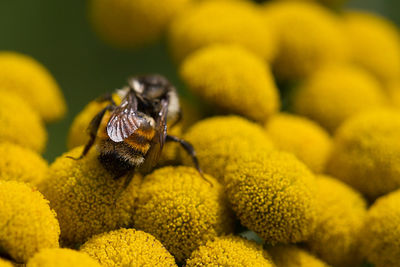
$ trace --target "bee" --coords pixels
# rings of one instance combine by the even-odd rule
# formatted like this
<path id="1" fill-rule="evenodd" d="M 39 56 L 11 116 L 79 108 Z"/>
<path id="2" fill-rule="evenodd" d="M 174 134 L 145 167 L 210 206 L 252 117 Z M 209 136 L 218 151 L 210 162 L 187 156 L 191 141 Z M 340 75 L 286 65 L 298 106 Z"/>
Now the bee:
<path id="1" fill-rule="evenodd" d="M 104 95 L 96 100 L 101 102 L 106 101 L 110 104 L 102 109 L 91 121 L 88 127 L 89 139 L 80 157 L 74 159 L 81 159 L 87 154 L 94 144 L 99 154 L 98 158 L 103 167 L 117 179 L 131 173 L 124 184 L 129 184 L 135 170 L 139 168 L 142 173 L 148 173 L 154 168 L 160 156 L 162 150 L 166 142 L 178 142 L 191 157 L 199 173 L 203 176 L 193 147 L 189 142 L 167 133 L 167 122 L 174 126 L 181 118 L 181 113 L 178 96 L 176 89 L 166 78 L 160 75 L 155 74 L 133 77 L 128 80 L 129 85 L 115 92 L 122 101 L 117 105 L 114 101 L 111 94 Z"/>

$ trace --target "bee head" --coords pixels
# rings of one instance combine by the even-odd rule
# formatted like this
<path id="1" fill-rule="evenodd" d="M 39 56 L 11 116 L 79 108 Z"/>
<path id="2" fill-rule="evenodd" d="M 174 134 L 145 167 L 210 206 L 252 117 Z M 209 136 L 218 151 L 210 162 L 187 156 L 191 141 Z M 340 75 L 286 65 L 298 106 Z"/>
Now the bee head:
<path id="1" fill-rule="evenodd" d="M 155 101 L 159 101 L 167 95 L 168 91 L 170 91 L 171 84 L 169 82 L 166 78 L 160 75 L 156 74 L 152 74 L 150 75 L 146 75 L 134 77 L 129 80 L 129 85 L 136 93 L 140 95 L 145 99 L 152 102 Z"/>

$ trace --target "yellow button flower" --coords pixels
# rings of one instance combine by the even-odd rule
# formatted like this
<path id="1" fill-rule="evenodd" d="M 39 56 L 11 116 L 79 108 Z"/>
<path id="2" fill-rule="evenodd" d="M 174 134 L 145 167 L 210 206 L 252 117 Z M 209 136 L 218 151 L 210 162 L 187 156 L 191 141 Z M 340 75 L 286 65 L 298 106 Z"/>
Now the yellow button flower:
<path id="1" fill-rule="evenodd" d="M 109 267 L 118 266 L 128 266 L 133 267 L 138 266 L 177 266 L 173 257 L 158 240 L 151 235 L 142 231 L 138 231 L 134 229 L 122 229 L 94 236 L 85 243 L 80 249 L 83 252 L 95 259 L 103 266 Z"/>
<path id="2" fill-rule="evenodd" d="M 12 263 L 1 258 L 0 259 L 0 267 L 13 267 L 13 264 Z"/>
<path id="3" fill-rule="evenodd" d="M 268 249 L 268 251 L 277 267 L 328 267 L 328 265 L 315 257 L 304 250 L 291 245 L 281 246 L 272 247 Z"/>
<path id="4" fill-rule="evenodd" d="M 388 92 L 390 100 L 391 100 L 391 104 L 397 108 L 400 108 L 400 79 L 390 82 L 387 88 L 388 88 Z M 400 75 L 399 77 L 400 78 Z"/>
<path id="5" fill-rule="evenodd" d="M 285 151 L 290 152 L 297 156 L 302 161 L 313 171 L 317 173 L 321 173 L 324 170 L 326 161 L 331 151 L 332 142 L 328 133 L 317 124 L 305 118 L 298 116 L 282 113 L 272 116 L 265 127 L 268 135 L 274 143 L 276 147 Z"/>
<path id="6" fill-rule="evenodd" d="M 315 178 L 305 165 L 292 155 L 284 152 L 274 152 L 253 151 L 239 154 L 232 160 L 226 169 L 225 180 L 227 193 L 233 209 L 242 224 L 259 235 L 268 244 L 284 243 L 294 243 L 306 240 L 313 231 L 315 224 Z"/>
<path id="7" fill-rule="evenodd" d="M 15 261 L 19 263 L 24 263 L 37 252 L 44 248 L 55 248 L 59 246 L 60 228 L 54 211 L 49 208 L 48 201 L 44 199 L 42 194 L 36 190 L 23 183 L 12 181 L 0 181 L 0 246 L 2 254 L 9 256 Z"/>
<path id="8" fill-rule="evenodd" d="M 273 149 L 272 143 L 261 126 L 238 116 L 219 116 L 202 120 L 195 124 L 185 133 L 183 138 L 191 143 L 196 151 L 197 156 L 200 166 L 204 172 L 213 176 L 222 182 L 226 166 L 234 155 L 238 155 L 258 149 L 268 151 Z M 182 161 L 187 165 L 192 165 L 192 160 L 186 153 L 181 153 Z"/>
<path id="9" fill-rule="evenodd" d="M 333 176 L 342 180 L 372 199 L 400 188 L 400 111 L 388 109 L 380 109 L 361 113 L 351 118 L 342 125 L 336 133 L 334 140 L 334 148 L 330 159 L 327 165 L 327 172 Z"/>
<path id="10" fill-rule="evenodd" d="M 196 169 L 189 167 L 179 166 L 181 167 L 166 167 L 157 170 L 145 177 L 140 189 L 136 212 L 134 216 L 134 224 L 137 229 L 143 230 L 153 235 L 162 242 L 165 247 L 181 262 L 188 258 L 193 250 L 219 235 L 231 232 L 233 222 L 224 193 L 224 189 L 211 176 L 205 175 L 206 180 L 200 176 Z"/>
<path id="11" fill-rule="evenodd" d="M 113 176 L 105 170 L 97 159 L 97 153 L 95 149 L 92 149 L 87 156 L 80 160 L 76 160 L 66 157 L 68 156 L 76 158 L 80 156 L 83 147 L 77 147 L 71 151 L 62 155 L 51 165 L 47 178 L 40 184 L 39 188 L 50 202 L 51 207 L 57 212 L 57 216 L 59 220 L 61 229 L 61 241 L 68 246 L 73 246 L 84 242 L 93 235 L 120 228 L 129 226 L 132 222 L 132 217 L 134 201 L 140 180 L 140 175 L 135 176 L 133 180 L 126 189 L 124 189 L 125 177 L 115 180 Z"/>
<path id="12" fill-rule="evenodd" d="M 201 246 L 192 253 L 191 257 L 187 260 L 186 265 L 187 267 L 200 266 L 223 266 L 230 267 L 253 266 L 275 267 L 266 251 L 263 250 L 262 246 L 256 243 L 237 236 L 216 237 L 215 240 L 207 242 L 206 245 Z"/>
<path id="13" fill-rule="evenodd" d="M 46 68 L 36 60 L 26 55 L 12 52 L 0 52 L 0 90 L 2 90 L 14 92 L 19 95 L 36 110 L 46 123 L 61 119 L 66 114 L 66 104 L 62 93 L 57 83 Z"/>
<path id="14" fill-rule="evenodd" d="M 261 122 L 266 121 L 270 115 L 277 111 L 280 105 L 278 92 L 269 68 L 262 59 L 241 47 L 233 45 L 213 45 L 201 49 L 188 56 L 182 64 L 180 68 L 180 75 L 190 90 L 211 105 L 225 112 L 229 112 L 236 113 Z"/>
<path id="15" fill-rule="evenodd" d="M 29 267 L 98 267 L 102 266 L 86 254 L 71 249 L 63 248 L 55 248 L 53 249 L 44 249 L 34 255 L 28 262 L 26 266 Z"/>
<path id="16" fill-rule="evenodd" d="M 352 115 L 364 110 L 372 109 L 379 106 L 386 104 L 387 100 L 382 87 L 376 79 L 364 70 L 354 66 L 348 65 L 330 65 L 319 69 L 300 87 L 293 97 L 292 110 L 301 115 L 308 117 L 317 122 L 329 131 L 333 133 L 340 124 Z"/>

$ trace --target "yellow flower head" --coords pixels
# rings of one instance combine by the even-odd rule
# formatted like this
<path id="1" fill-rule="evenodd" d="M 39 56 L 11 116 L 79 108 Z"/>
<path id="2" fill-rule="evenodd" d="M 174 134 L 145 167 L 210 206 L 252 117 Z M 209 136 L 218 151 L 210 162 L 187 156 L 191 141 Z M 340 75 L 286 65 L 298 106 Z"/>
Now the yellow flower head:
<path id="1" fill-rule="evenodd" d="M 250 152 L 256 149 L 268 151 L 272 150 L 273 146 L 262 127 L 241 117 L 235 116 L 218 116 L 205 119 L 193 125 L 185 134 L 183 138 L 191 143 L 195 149 L 200 166 L 204 172 L 209 174 L 221 181 L 225 173 L 225 167 L 231 160 L 234 155 L 239 155 L 246 152 Z M 181 153 L 183 162 L 187 165 L 192 164 L 192 160 L 188 155 Z"/>
<path id="2" fill-rule="evenodd" d="M 378 15 L 361 11 L 351 11 L 346 14 L 345 21 L 346 30 L 352 51 L 352 59 L 357 63 L 364 67 L 372 73 L 385 85 L 393 79 L 400 77 L 400 36 L 397 27 L 386 19 Z"/>
<path id="3" fill-rule="evenodd" d="M 185 7 L 191 0 L 165 0 L 161 1 L 157 0 L 90 0 L 88 8 L 89 16 L 95 30 L 103 40 L 112 45 L 119 48 L 132 48 L 150 43 L 160 39 L 171 19 Z"/>
<path id="4" fill-rule="evenodd" d="M 285 1 L 302 2 L 318 2 L 325 5 L 329 7 L 338 8 L 342 7 L 348 0 L 282 0 L 280 1 Z"/>
<path id="5" fill-rule="evenodd" d="M 180 67 L 180 75 L 190 90 L 207 102 L 224 112 L 230 112 L 242 115 L 258 121 L 266 121 L 268 117 L 279 109 L 279 95 L 270 70 L 262 59 L 241 47 L 234 45 L 218 45 L 220 44 L 206 47 L 199 50 L 187 57 Z"/>
<path id="6" fill-rule="evenodd" d="M 304 78 L 323 65 L 332 62 L 340 62 L 347 58 L 348 50 L 342 26 L 338 18 L 337 18 L 327 10 L 317 4 L 298 2 L 283 1 L 279 2 L 266 3 L 264 10 L 265 18 L 270 21 L 274 25 L 278 41 L 278 54 L 274 62 L 274 68 L 278 78 L 284 80 L 291 80 Z"/>
<path id="7" fill-rule="evenodd" d="M 368 211 L 364 226 L 361 232 L 361 250 L 365 258 L 376 267 L 397 266 L 400 260 L 400 248 L 399 243 L 400 235 L 400 231 L 399 227 L 400 223 L 400 189 L 377 199 Z"/>
<path id="8" fill-rule="evenodd" d="M 12 52 L 0 52 L 0 90 L 9 91 L 14 92 L 24 98 L 41 117 L 46 122 L 50 122 L 61 119 L 66 114 L 66 104 L 62 93 L 57 83 L 46 68 L 36 60 L 26 55 Z"/>
<path id="9" fill-rule="evenodd" d="M 82 252 L 86 253 L 99 262 L 103 266 L 109 267 L 118 266 L 166 266 L 177 266 L 173 257 L 158 240 L 151 235 L 142 231 L 138 231 L 134 229 L 123 229 L 97 235 L 88 240 L 80 249 Z"/>
<path id="10" fill-rule="evenodd" d="M 397 108 L 400 108 L 400 77 L 399 75 L 399 79 L 394 81 L 390 82 L 387 88 L 388 90 L 389 97 L 391 101 L 391 104 Z"/>
<path id="11" fill-rule="evenodd" d="M 12 143 L 6 142 L 2 142 L 0 145 L 0 154 L 2 158 L 0 161 L 0 180 L 4 180 L 6 181 L 13 180 L 17 181 L 30 183 L 36 185 L 44 179 L 47 173 L 48 169 L 48 163 L 37 153 L 31 150 Z"/>
<path id="12" fill-rule="evenodd" d="M 333 176 L 342 180 L 363 193 L 370 198 L 374 198 L 400 188 L 400 111 L 388 109 L 381 109 L 361 113 L 352 117 L 343 124 L 338 130 L 335 135 L 333 152 L 327 165 L 327 172 Z"/>
<path id="13" fill-rule="evenodd" d="M 252 266 L 258 266 L 273 267 L 275 266 L 266 251 L 263 250 L 262 246 L 256 243 L 237 236 L 224 236 L 215 238 L 215 240 L 207 242 L 206 245 L 201 246 L 192 253 L 191 257 L 187 260 L 186 265 L 187 267 L 202 266 L 227 266 L 231 267 Z"/>
<path id="14" fill-rule="evenodd" d="M 354 66 L 348 65 L 329 65 L 318 70 L 298 89 L 293 98 L 293 110 L 297 113 L 310 118 L 314 120 L 331 132 L 334 132 L 337 127 L 350 116 L 358 112 L 385 105 L 387 100 L 382 88 L 377 80 L 364 70 Z"/>
<path id="15" fill-rule="evenodd" d="M 13 267 L 13 264 L 12 263 L 1 258 L 0 259 L 0 267 Z"/>
<path id="16" fill-rule="evenodd" d="M 322 175 L 317 178 L 317 226 L 307 243 L 310 250 L 322 259 L 333 266 L 359 266 L 362 258 L 359 249 L 359 235 L 365 219 L 366 211 L 366 202 L 360 194 L 345 184 L 336 179 Z"/>
<path id="17" fill-rule="evenodd" d="M 262 14 L 254 4 L 249 1 L 231 1 L 214 1 L 201 1 L 192 5 L 185 10 L 172 22 L 168 32 L 169 45 L 173 58 L 177 61 L 181 61 L 188 55 L 198 49 L 208 45 L 217 43 L 226 44 L 238 44 L 248 49 L 264 59 L 271 60 L 275 53 L 275 40 L 270 28 L 266 24 L 263 20 Z"/>
<path id="18" fill-rule="evenodd" d="M 304 250 L 291 245 L 286 245 L 284 246 L 280 245 L 278 246 L 269 248 L 268 251 L 277 267 L 328 267 L 328 265 L 315 257 Z"/>
<path id="19" fill-rule="evenodd" d="M 328 133 L 317 124 L 305 118 L 293 115 L 281 113 L 272 117 L 265 126 L 268 135 L 274 143 L 276 147 L 285 151 L 290 152 L 297 156 L 302 161 L 314 172 L 321 173 L 324 169 L 326 161 L 331 151 L 332 141 Z"/>
<path id="20" fill-rule="evenodd" d="M 315 177 L 306 167 L 292 155 L 284 152 L 275 152 L 251 151 L 237 156 L 226 168 L 225 181 L 227 193 L 233 209 L 243 225 L 255 232 L 269 244 L 284 243 L 293 243 L 306 240 L 313 231 L 315 223 L 315 199 L 314 195 Z"/>
<path id="21" fill-rule="evenodd" d="M 41 249 L 46 248 L 55 248 L 59 246 L 58 242 L 60 233 L 60 229 L 55 212 L 49 208 L 48 201 L 44 199 L 42 194 L 36 190 L 23 183 L 12 181 L 0 181 L 0 247 L 2 252 L 10 257 L 15 261 L 19 263 L 24 263 L 37 252 Z"/>
<path id="22" fill-rule="evenodd" d="M 54 248 L 52 249 L 44 249 L 34 255 L 28 262 L 26 266 L 29 267 L 100 267 L 102 266 L 86 254 L 71 249 L 63 248 Z"/>
<path id="23" fill-rule="evenodd" d="M 140 189 L 134 220 L 135 228 L 143 230 L 153 235 L 162 242 L 165 246 L 176 258 L 180 262 L 188 258 L 193 250 L 219 235 L 232 232 L 232 217 L 224 193 L 224 189 L 211 176 L 205 175 L 207 181 L 199 175 L 196 169 L 189 167 L 179 166 L 181 167 L 166 167 L 157 170 L 145 177 L 144 181 Z"/>
<path id="24" fill-rule="evenodd" d="M 130 225 L 132 221 L 133 206 L 141 176 L 135 176 L 133 180 L 128 187 L 124 189 L 125 178 L 116 179 L 102 167 L 101 163 L 97 159 L 97 153 L 93 148 L 87 156 L 80 160 L 76 160 L 66 157 L 68 156 L 76 158 L 80 156 L 83 147 L 78 147 L 69 152 L 64 154 L 57 159 L 51 166 L 47 177 L 40 185 L 41 192 L 50 200 L 50 205 L 57 213 L 61 229 L 61 238 L 64 243 L 71 246 L 85 242 L 90 236 Z"/>
<path id="25" fill-rule="evenodd" d="M 14 93 L 2 91 L 0 89 L 0 125 L 2 125 L 0 132 L 0 140 L 14 143 L 31 149 L 38 152 L 43 152 L 47 139 L 47 133 L 44 125 L 41 119 L 35 110 L 22 98 Z"/>

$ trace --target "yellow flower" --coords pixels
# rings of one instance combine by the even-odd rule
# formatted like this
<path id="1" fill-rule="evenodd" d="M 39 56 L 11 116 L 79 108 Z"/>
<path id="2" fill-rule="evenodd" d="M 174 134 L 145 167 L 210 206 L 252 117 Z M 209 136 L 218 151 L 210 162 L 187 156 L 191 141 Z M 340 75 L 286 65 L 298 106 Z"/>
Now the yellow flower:
<path id="1" fill-rule="evenodd" d="M 37 153 L 29 149 L 22 147 L 18 145 L 7 142 L 2 142 L 0 145 L 0 154 L 2 158 L 0 161 L 0 180 L 6 180 L 4 181 L 13 180 L 23 182 L 31 183 L 34 185 L 36 185 L 44 179 L 47 173 L 48 169 L 48 163 Z"/>
<path id="2" fill-rule="evenodd" d="M 231 232 L 233 222 L 224 193 L 224 189 L 211 176 L 205 175 L 206 180 L 200 176 L 196 169 L 189 167 L 179 166 L 181 167 L 166 167 L 156 170 L 151 175 L 146 176 L 141 186 L 137 203 L 137 208 L 134 217 L 134 224 L 137 229 L 143 230 L 153 235 L 162 242 L 165 247 L 181 262 L 190 256 L 191 252 L 208 241 L 219 235 Z"/>
<path id="3" fill-rule="evenodd" d="M 217 43 L 228 44 L 235 44 L 240 45 L 248 49 L 264 59 L 271 60 L 275 53 L 275 40 L 270 28 L 266 24 L 263 20 L 262 14 L 254 4 L 249 1 L 217 1 L 201 1 L 188 7 L 175 19 L 172 22 L 168 32 L 168 39 L 171 52 L 174 59 L 179 62 L 183 60 L 188 55 L 198 49 L 208 45 Z"/>
<path id="4" fill-rule="evenodd" d="M 284 80 L 291 80 L 302 79 L 323 65 L 332 62 L 339 62 L 343 61 L 347 58 L 348 50 L 342 26 L 338 18 L 327 10 L 316 4 L 311 3 L 283 1 L 284 2 L 274 2 L 265 4 L 264 11 L 265 18 L 272 23 L 276 32 L 278 41 L 278 54 L 274 62 L 274 68 L 278 78 Z"/>
<path id="5" fill-rule="evenodd" d="M 398 78 L 400 74 L 400 36 L 395 25 L 386 19 L 378 15 L 362 11 L 349 11 L 345 16 L 345 23 L 349 41 L 352 49 L 352 59 L 357 63 L 364 67 L 372 73 L 385 85 L 393 79 Z"/>
<path id="6" fill-rule="evenodd" d="M 24 99 L 13 93 L 0 90 L 0 125 L 2 125 L 0 132 L 0 140 L 14 143 L 29 148 L 38 152 L 43 152 L 47 138 L 47 134 L 43 122 L 39 116 Z"/>
<path id="7" fill-rule="evenodd" d="M 266 121 L 268 117 L 279 109 L 279 95 L 270 70 L 262 59 L 241 47 L 234 45 L 221 45 L 219 44 L 206 47 L 199 50 L 187 57 L 180 67 L 180 75 L 190 90 L 199 96 L 211 105 L 225 112 L 237 113 L 258 121 Z"/>
<path id="8" fill-rule="evenodd" d="M 400 79 L 395 81 L 390 82 L 387 88 L 388 89 L 389 99 L 391 100 L 391 104 L 397 108 L 400 108 Z"/>
<path id="9" fill-rule="evenodd" d="M 267 134 L 278 148 L 294 154 L 310 168 L 314 172 L 320 173 L 324 170 L 326 161 L 327 160 L 331 150 L 332 142 L 328 133 L 317 124 L 305 118 L 293 115 L 283 113 L 279 113 L 271 118 L 266 125 Z"/>
<path id="10" fill-rule="evenodd" d="M 317 226 L 311 237 L 307 242 L 307 244 L 311 251 L 333 266 L 359 266 L 362 260 L 359 249 L 359 235 L 365 219 L 366 211 L 366 202 L 360 194 L 345 184 L 336 179 L 322 175 L 317 178 Z"/>
<path id="11" fill-rule="evenodd" d="M 268 251 L 277 267 L 328 267 L 328 265 L 315 257 L 304 250 L 291 245 L 281 246 L 272 247 L 268 249 Z"/>
<path id="12" fill-rule="evenodd" d="M 57 213 L 61 229 L 61 240 L 67 245 L 71 246 L 85 242 L 90 237 L 94 235 L 122 227 L 126 227 L 132 223 L 132 217 L 134 200 L 138 189 L 138 184 L 141 178 L 137 175 L 126 189 L 124 189 L 125 178 L 116 179 L 102 167 L 101 163 L 97 159 L 97 153 L 95 149 L 92 149 L 87 156 L 80 160 L 76 160 L 66 157 L 71 156 L 76 158 L 80 156 L 83 147 L 79 147 L 59 157 L 51 166 L 47 177 L 39 186 L 46 198 L 50 200 L 50 205 Z"/>
<path id="13" fill-rule="evenodd" d="M 284 243 L 294 243 L 306 240 L 313 231 L 315 223 L 315 198 L 314 194 L 315 178 L 311 172 L 299 161 L 293 155 L 283 152 L 266 152 L 256 150 L 238 155 L 230 163 L 226 169 L 225 180 L 227 193 L 233 209 L 243 225 L 256 233 L 269 244 Z"/>
<path id="14" fill-rule="evenodd" d="M 238 116 L 218 116 L 205 119 L 195 124 L 185 133 L 183 138 L 191 143 L 196 151 L 197 156 L 200 166 L 204 172 L 213 176 L 222 182 L 226 166 L 231 160 L 233 156 L 238 155 L 258 149 L 268 151 L 273 149 L 273 144 L 269 139 L 261 126 Z M 181 153 L 182 161 L 187 165 L 192 165 L 192 159 L 185 153 Z"/>
<path id="15" fill-rule="evenodd" d="M 122 229 L 94 236 L 83 245 L 80 250 L 95 259 L 103 266 L 150 266 L 177 266 L 173 257 L 158 240 L 151 235 L 142 231 L 138 231 L 134 229 Z"/>
<path id="16" fill-rule="evenodd" d="M 0 246 L 2 253 L 9 256 L 18 263 L 24 263 L 32 256 L 41 249 L 46 248 L 55 248 L 59 246 L 58 239 L 59 241 L 60 229 L 55 212 L 49 208 L 48 201 L 44 199 L 41 193 L 23 183 L 12 181 L 0 181 Z"/>
<path id="17" fill-rule="evenodd" d="M 349 0 L 282 0 L 280 1 L 285 1 L 302 2 L 308 2 L 306 1 L 313 2 L 318 2 L 325 5 L 329 7 L 336 8 L 342 8 L 342 6 Z"/>
<path id="18" fill-rule="evenodd" d="M 354 66 L 348 65 L 330 65 L 319 69 L 300 87 L 293 97 L 293 110 L 300 115 L 306 116 L 317 122 L 331 132 L 334 132 L 347 118 L 356 113 L 365 110 L 371 109 L 386 104 L 387 100 L 383 90 L 378 81 L 372 76 L 364 70 Z"/>
<path id="19" fill-rule="evenodd" d="M 400 259 L 400 248 L 399 244 L 400 234 L 400 205 L 400 189 L 387 195 L 378 198 L 368 211 L 364 226 L 361 232 L 361 250 L 365 258 L 376 267 L 398 266 Z"/>
<path id="20" fill-rule="evenodd" d="M 201 246 L 192 253 L 191 257 L 187 260 L 186 265 L 187 267 L 198 266 L 225 266 L 230 267 L 253 266 L 259 266 L 272 267 L 276 266 L 272 262 L 267 252 L 263 250 L 262 246 L 256 243 L 237 236 L 224 236 L 215 238 L 215 240 L 207 242 L 206 245 Z"/>
<path id="21" fill-rule="evenodd" d="M 0 259 L 0 267 L 13 267 L 13 264 L 12 263 L 1 258 Z"/>
<path id="22" fill-rule="evenodd" d="M 388 109 L 381 109 L 361 113 L 354 116 L 345 122 L 338 130 L 335 135 L 333 152 L 327 166 L 327 172 L 333 176 L 342 180 L 363 193 L 370 198 L 375 198 L 379 196 L 390 192 L 400 187 L 400 111 Z"/>
<path id="23" fill-rule="evenodd" d="M 2 90 L 14 92 L 26 100 L 32 107 L 42 117 L 45 122 L 50 122 L 61 119 L 66 114 L 66 104 L 62 93 L 57 83 L 46 68 L 36 60 L 26 55 L 12 52 L 0 52 L 0 90 Z"/>
<path id="24" fill-rule="evenodd" d="M 89 16 L 94 28 L 101 38 L 108 43 L 119 48 L 132 48 L 154 42 L 160 39 L 171 19 L 185 7 L 191 0 L 165 0 L 161 1 L 157 0 L 90 0 L 88 10 Z"/>
<path id="25" fill-rule="evenodd" d="M 102 266 L 86 254 L 71 249 L 63 248 L 54 248 L 52 249 L 44 249 L 34 255 L 28 262 L 26 266 L 29 267 L 98 267 Z"/>

